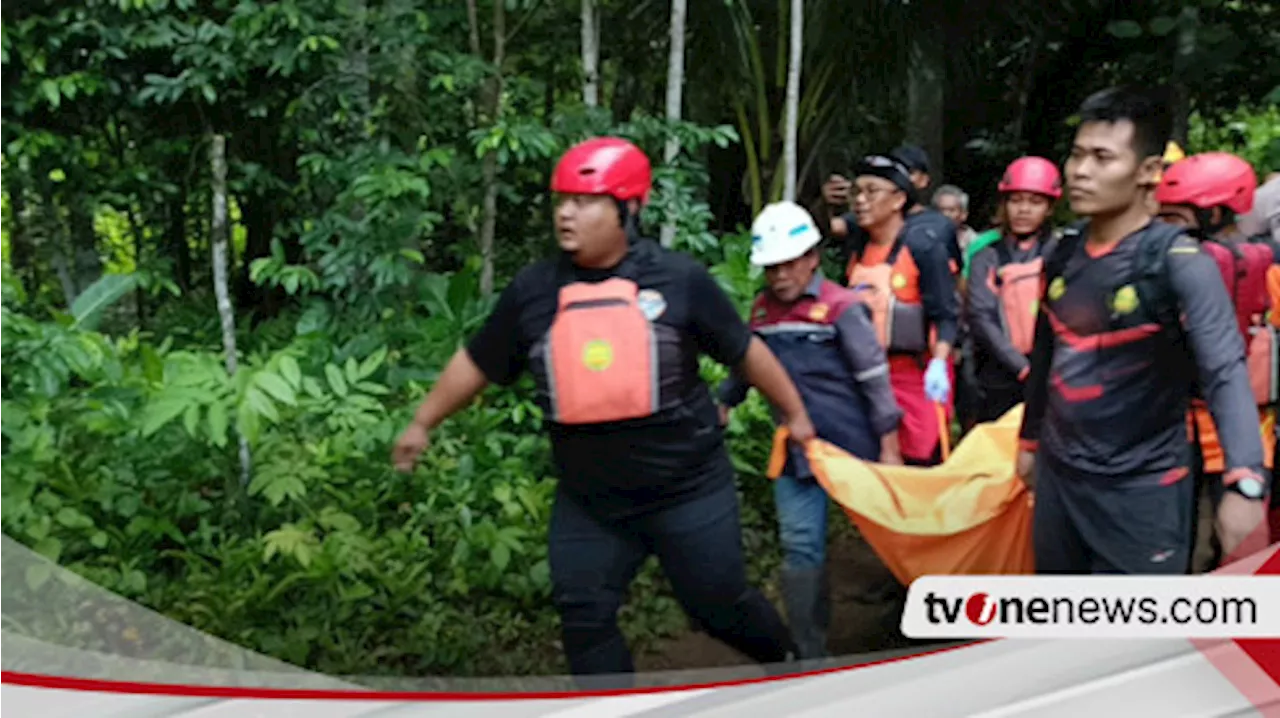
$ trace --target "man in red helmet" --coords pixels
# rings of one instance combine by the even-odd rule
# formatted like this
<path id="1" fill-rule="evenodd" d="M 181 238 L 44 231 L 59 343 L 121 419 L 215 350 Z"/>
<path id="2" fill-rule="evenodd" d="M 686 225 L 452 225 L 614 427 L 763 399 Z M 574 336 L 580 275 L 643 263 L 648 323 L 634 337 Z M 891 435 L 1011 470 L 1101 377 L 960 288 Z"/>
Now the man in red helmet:
<path id="1" fill-rule="evenodd" d="M 710 634 L 761 663 L 783 662 L 796 653 L 787 628 L 773 606 L 747 582 L 734 474 L 710 391 L 699 375 L 698 356 L 704 353 L 734 369 L 777 407 L 793 437 L 803 443 L 815 433 L 798 391 L 768 347 L 750 331 L 731 302 L 703 266 L 638 235 L 637 219 L 651 187 L 651 163 L 639 148 L 618 138 L 596 138 L 572 147 L 555 167 L 551 187 L 556 194 L 555 223 L 561 254 L 522 269 L 502 293 L 484 327 L 452 358 L 395 447 L 394 462 L 407 471 L 428 443 L 428 432 L 468 403 L 489 383 L 510 384 L 527 369 L 535 379 L 560 478 L 550 524 L 549 553 L 553 600 L 561 616 L 564 648 L 572 674 L 595 677 L 586 684 L 629 685 L 633 658 L 615 620 L 629 584 L 649 553 L 656 554 L 682 607 Z"/>
<path id="2" fill-rule="evenodd" d="M 973 345 L 978 406 L 974 419 L 978 422 L 994 421 L 1023 401 L 1023 386 L 1030 369 L 1030 356 L 1037 314 L 1044 250 L 1050 244 L 1052 228 L 1050 221 L 1054 203 L 1062 194 L 1061 176 L 1053 162 L 1040 157 L 1020 157 L 1008 166 L 998 186 L 1002 205 L 1000 239 L 975 254 L 970 267 L 972 280 L 969 284 L 964 309 Z"/>
<path id="3" fill-rule="evenodd" d="M 1072 211 L 1087 221 L 1064 232 L 1047 258 L 1026 393 L 1018 471 L 1025 478 L 1035 475 L 1033 535 L 1037 571 L 1047 573 L 1184 574 L 1192 541 L 1191 517 L 1194 492 L 1186 427 L 1190 387 L 1198 382 L 1218 426 L 1226 458 L 1225 484 L 1250 488 L 1263 480 L 1263 452 L 1243 348 L 1230 303 L 1213 262 L 1183 230 L 1152 219 L 1147 205 L 1173 121 L 1168 105 L 1135 88 L 1112 88 L 1091 95 L 1079 108 L 1080 121 L 1065 171 Z M 1255 535 L 1265 514 L 1261 502 L 1230 490 L 1217 511 L 1219 534 L 1227 554 Z"/>
<path id="4" fill-rule="evenodd" d="M 1276 386 L 1275 331 L 1264 320 L 1272 305 L 1267 286 L 1267 274 L 1277 260 L 1270 242 L 1253 242 L 1237 229 L 1236 219 L 1251 210 L 1258 181 L 1250 163 L 1230 153 L 1212 152 L 1190 156 L 1168 167 L 1155 193 L 1161 220 L 1185 228 L 1189 234 L 1201 241 L 1203 250 L 1215 259 L 1234 307 L 1239 328 L 1246 347 L 1247 366 L 1259 411 L 1265 467 L 1273 467 Z M 1214 419 L 1202 398 L 1194 399 L 1188 419 L 1197 450 L 1197 486 L 1207 485 L 1210 503 L 1216 507 L 1223 498 L 1224 457 Z M 1261 482 L 1246 478 L 1233 484 L 1232 491 L 1250 501 L 1264 501 L 1266 486 Z M 1222 560 L 1220 542 L 1212 535 L 1210 569 Z"/>

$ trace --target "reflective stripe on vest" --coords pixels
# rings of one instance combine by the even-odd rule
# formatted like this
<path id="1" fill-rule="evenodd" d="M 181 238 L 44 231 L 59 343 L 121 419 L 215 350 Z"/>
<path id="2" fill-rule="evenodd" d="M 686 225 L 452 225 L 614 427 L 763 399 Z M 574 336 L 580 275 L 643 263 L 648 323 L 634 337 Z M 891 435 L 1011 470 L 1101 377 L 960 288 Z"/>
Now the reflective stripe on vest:
<path id="1" fill-rule="evenodd" d="M 574 283 L 560 289 L 558 310 L 544 345 L 544 357 L 552 420 L 564 424 L 587 424 L 620 421 L 650 416 L 658 411 L 660 404 L 660 380 L 658 344 L 654 329 L 637 304 L 638 285 L 627 279 L 613 278 L 599 283 Z"/>
<path id="2" fill-rule="evenodd" d="M 837 331 L 833 325 L 801 322 L 782 322 L 776 324 L 766 325 L 755 328 L 754 331 L 763 335 L 794 333 L 823 334 L 833 334 Z"/>

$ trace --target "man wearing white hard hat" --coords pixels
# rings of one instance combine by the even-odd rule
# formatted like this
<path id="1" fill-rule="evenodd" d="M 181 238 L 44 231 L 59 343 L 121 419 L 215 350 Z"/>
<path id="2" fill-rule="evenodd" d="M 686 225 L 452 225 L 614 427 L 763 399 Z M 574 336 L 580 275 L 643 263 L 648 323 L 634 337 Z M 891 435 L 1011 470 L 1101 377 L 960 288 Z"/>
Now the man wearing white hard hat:
<path id="1" fill-rule="evenodd" d="M 852 291 L 824 278 L 819 268 L 821 235 L 810 213 L 792 201 L 768 205 L 753 222 L 751 263 L 764 268 L 767 285 L 752 305 L 749 326 L 772 349 L 798 389 L 819 437 L 864 460 L 902 464 L 896 431 L 902 416 L 889 381 L 889 367 L 866 308 Z M 824 570 L 826 543 L 827 495 L 810 470 L 802 447 L 789 442 L 785 465 L 774 486 L 784 560 L 781 577 L 784 602 L 793 636 L 801 659 L 824 658 L 829 612 L 829 591 Z M 745 400 L 749 386 L 739 377 L 732 376 L 719 387 L 723 421 L 729 409 Z"/>

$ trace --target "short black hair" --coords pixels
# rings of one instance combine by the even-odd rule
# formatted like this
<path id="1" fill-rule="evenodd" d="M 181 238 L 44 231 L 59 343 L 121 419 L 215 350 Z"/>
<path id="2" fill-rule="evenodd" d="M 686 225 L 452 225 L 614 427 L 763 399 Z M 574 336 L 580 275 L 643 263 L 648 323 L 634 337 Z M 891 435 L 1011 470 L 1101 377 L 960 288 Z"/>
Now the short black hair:
<path id="1" fill-rule="evenodd" d="M 1093 122 L 1114 123 L 1127 120 L 1135 126 L 1132 145 L 1140 160 L 1153 156 L 1163 156 L 1172 132 L 1173 119 L 1170 102 L 1167 93 L 1157 90 L 1141 89 L 1130 85 L 1104 89 L 1091 95 L 1083 101 L 1078 110 L 1081 124 Z"/>

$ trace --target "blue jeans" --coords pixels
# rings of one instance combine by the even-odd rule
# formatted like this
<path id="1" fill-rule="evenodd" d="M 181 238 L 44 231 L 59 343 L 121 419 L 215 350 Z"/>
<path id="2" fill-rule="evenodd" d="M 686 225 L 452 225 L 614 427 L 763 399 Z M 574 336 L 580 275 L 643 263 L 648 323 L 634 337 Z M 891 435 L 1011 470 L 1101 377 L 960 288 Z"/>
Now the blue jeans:
<path id="1" fill-rule="evenodd" d="M 549 554 L 553 601 L 561 616 L 563 645 L 571 672 L 576 676 L 615 674 L 611 679 L 577 682 L 585 687 L 626 686 L 634 669 L 631 654 L 617 623 L 617 614 L 631 581 L 647 556 L 655 553 L 678 601 L 693 620 L 711 635 L 760 663 L 782 663 L 795 648 L 779 613 L 758 590 L 748 584 L 742 547 L 737 492 L 732 480 L 710 493 L 657 511 L 632 518 L 611 520 L 599 517 L 562 489 L 558 489 L 551 519 Z"/>
<path id="2" fill-rule="evenodd" d="M 825 559 L 828 506 L 828 497 L 825 491 L 814 477 L 799 479 L 788 476 L 780 476 L 774 481 L 774 492 L 785 566 L 794 569 L 819 569 L 824 565 Z"/>

